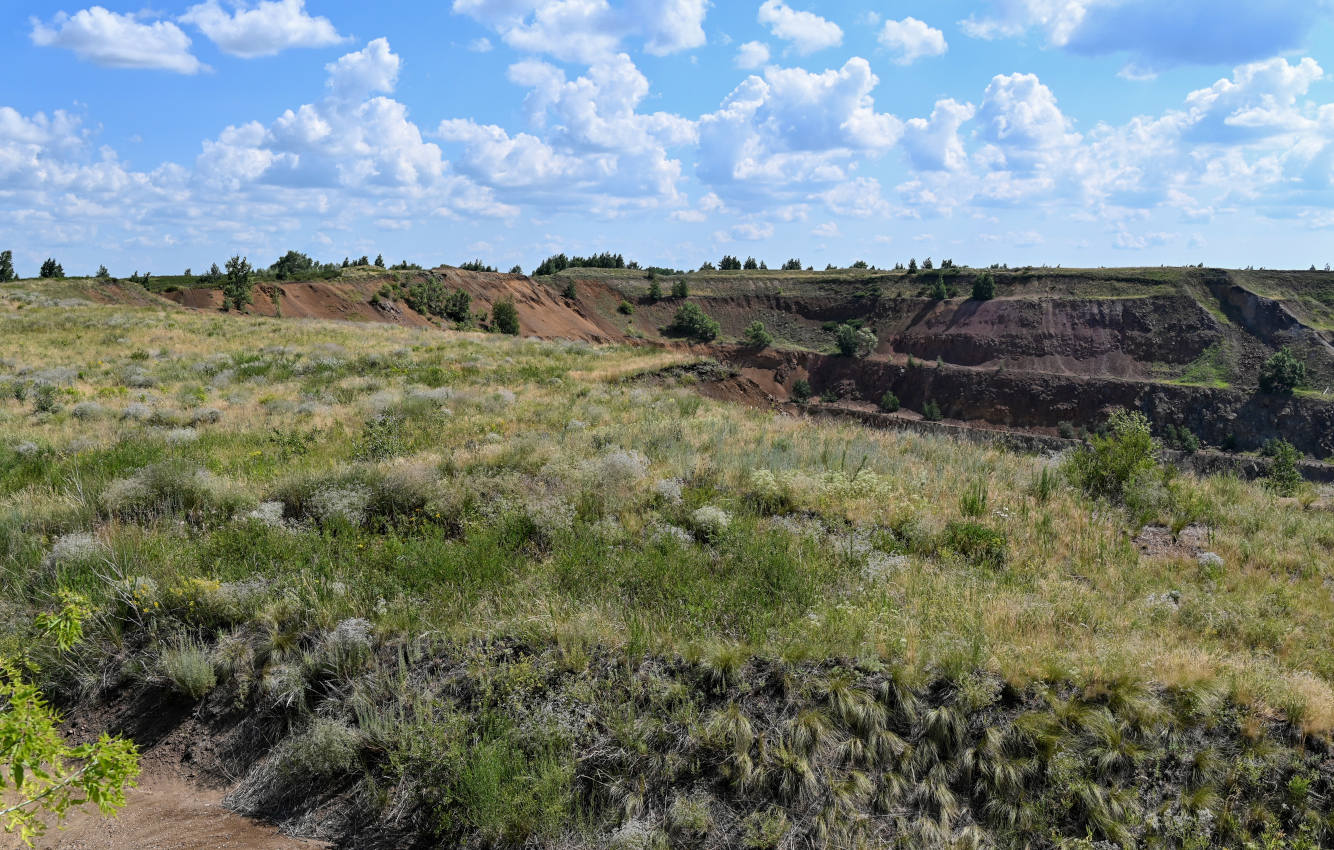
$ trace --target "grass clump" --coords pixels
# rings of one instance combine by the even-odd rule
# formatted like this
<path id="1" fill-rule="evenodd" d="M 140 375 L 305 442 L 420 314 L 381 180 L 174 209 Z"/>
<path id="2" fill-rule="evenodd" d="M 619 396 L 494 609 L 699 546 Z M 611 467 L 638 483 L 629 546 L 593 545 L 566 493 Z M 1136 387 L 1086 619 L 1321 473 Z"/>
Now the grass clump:
<path id="1" fill-rule="evenodd" d="M 168 681 L 177 692 L 191 699 L 198 700 L 212 691 L 217 684 L 216 672 L 208 649 L 194 640 L 183 639 L 165 648 L 161 656 L 162 671 Z"/>

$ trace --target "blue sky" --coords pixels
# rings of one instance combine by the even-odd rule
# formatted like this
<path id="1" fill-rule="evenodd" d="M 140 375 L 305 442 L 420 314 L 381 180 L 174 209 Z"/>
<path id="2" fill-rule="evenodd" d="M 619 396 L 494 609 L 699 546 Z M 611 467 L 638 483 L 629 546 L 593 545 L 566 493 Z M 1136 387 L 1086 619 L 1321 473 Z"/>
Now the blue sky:
<path id="1" fill-rule="evenodd" d="M 1329 0 L 1004 0 L 973 2 L 816 2 L 805 0 L 161 0 L 148 7 L 105 0 L 105 7 L 9 0 L 0 55 L 0 249 L 12 248 L 21 274 L 53 255 L 70 271 L 179 273 L 242 252 L 265 266 L 290 247 L 333 261 L 366 253 L 430 264 L 471 259 L 529 269 L 549 253 L 619 251 L 642 262 L 687 267 L 730 253 L 780 262 L 793 255 L 819 267 L 862 259 L 880 265 L 930 256 L 974 264 L 1310 266 L 1334 261 L 1334 11 Z"/>

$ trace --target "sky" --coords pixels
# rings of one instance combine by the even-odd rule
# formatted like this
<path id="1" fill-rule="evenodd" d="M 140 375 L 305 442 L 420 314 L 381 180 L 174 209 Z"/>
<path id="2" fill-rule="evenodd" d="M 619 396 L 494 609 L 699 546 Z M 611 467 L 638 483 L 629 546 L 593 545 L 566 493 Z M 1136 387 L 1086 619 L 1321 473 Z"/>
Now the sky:
<path id="1" fill-rule="evenodd" d="M 879 267 L 929 256 L 965 264 L 1100 266 L 1183 264 L 1300 268 L 1334 262 L 1334 0 L 847 0 L 151 0 L 90 5 L 5 0 L 0 17 L 0 247 L 12 250 L 20 275 L 55 256 L 69 273 L 177 274 L 240 254 L 263 267 L 291 248 L 328 262 L 368 254 L 432 265 L 473 260 L 529 270 L 550 253 L 618 252 L 645 264 L 692 268 L 726 254 L 840 267 L 860 258 Z"/>

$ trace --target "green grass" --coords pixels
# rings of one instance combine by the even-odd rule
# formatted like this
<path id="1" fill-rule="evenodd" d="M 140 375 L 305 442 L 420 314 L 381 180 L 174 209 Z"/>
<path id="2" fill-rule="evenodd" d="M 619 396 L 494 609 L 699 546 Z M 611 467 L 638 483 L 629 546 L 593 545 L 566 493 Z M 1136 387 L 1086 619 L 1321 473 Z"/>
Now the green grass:
<path id="1" fill-rule="evenodd" d="M 60 589 L 81 592 L 98 608 L 81 655 L 43 660 L 48 690 L 71 707 L 166 685 L 256 719 L 280 717 L 288 734 L 269 763 L 283 781 L 246 780 L 247 800 L 280 786 L 297 813 L 302 793 L 347 790 L 360 822 L 474 846 L 647 846 L 673 837 L 717 846 L 790 840 L 832 843 L 961 840 L 970 824 L 1004 847 L 1035 835 L 1178 846 L 1244 846 L 1271 831 L 1329 841 L 1331 826 L 1317 803 L 1332 781 L 1318 754 L 1334 728 L 1334 599 L 1328 591 L 1334 522 L 1327 493 L 1291 501 L 1238 479 L 1178 477 L 1146 503 L 1150 520 L 1170 526 L 1188 512 L 1225 566 L 1203 570 L 1187 547 L 1142 557 L 1126 512 L 1090 502 L 1052 475 L 1045 460 L 930 436 L 785 417 L 712 402 L 657 370 L 684 362 L 682 354 L 390 327 L 216 316 L 161 308 L 49 306 L 13 297 L 23 286 L 0 288 L 0 387 L 56 382 L 55 410 L 38 411 L 35 393 L 0 395 L 0 648 L 23 646 L 31 612 L 51 608 Z M 1317 791 L 1295 802 L 1284 789 L 1306 776 Z M 1191 770 L 1211 747 L 1220 766 Z M 92 400 L 104 413 L 74 415 L 75 405 Z"/>

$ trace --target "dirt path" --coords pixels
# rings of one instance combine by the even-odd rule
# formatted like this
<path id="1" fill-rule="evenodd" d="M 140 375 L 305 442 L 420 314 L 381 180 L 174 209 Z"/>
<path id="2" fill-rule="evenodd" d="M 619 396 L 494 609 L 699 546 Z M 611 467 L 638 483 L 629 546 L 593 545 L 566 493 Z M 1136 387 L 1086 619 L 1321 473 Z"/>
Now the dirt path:
<path id="1" fill-rule="evenodd" d="M 223 791 L 201 788 L 184 780 L 164 777 L 145 777 L 139 787 L 128 794 L 128 804 L 116 818 L 102 818 L 94 811 L 73 813 L 62 832 L 53 830 L 35 845 L 42 850 L 224 850 L 318 850 L 326 845 L 281 836 L 277 830 L 227 811 L 221 805 Z M 5 846 L 6 836 L 0 833 L 0 846 Z"/>

